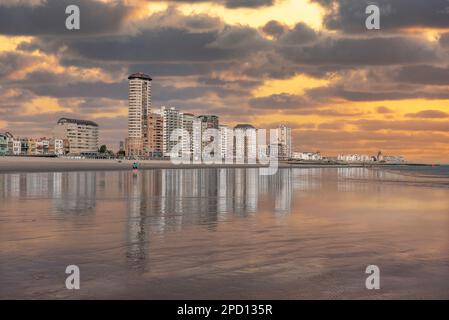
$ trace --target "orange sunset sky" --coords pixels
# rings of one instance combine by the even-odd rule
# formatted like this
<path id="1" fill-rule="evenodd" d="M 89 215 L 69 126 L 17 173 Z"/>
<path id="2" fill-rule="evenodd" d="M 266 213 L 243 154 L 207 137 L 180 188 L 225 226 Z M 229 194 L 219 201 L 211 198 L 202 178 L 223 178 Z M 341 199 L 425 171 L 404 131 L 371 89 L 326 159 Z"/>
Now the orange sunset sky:
<path id="1" fill-rule="evenodd" d="M 153 107 L 174 106 L 186 112 L 219 115 L 221 124 L 251 123 L 258 127 L 269 128 L 284 122 L 293 128 L 293 149 L 297 151 L 320 151 L 325 155 L 344 153 L 376 154 L 380 149 L 385 154 L 406 156 L 407 160 L 449 163 L 449 2 L 445 0 L 384 0 L 374 1 L 352 0 L 180 0 L 174 1 L 128 0 L 1 0 L 0 5 L 0 131 L 8 131 L 19 136 L 49 136 L 56 121 L 62 116 L 94 120 L 101 126 L 101 142 L 116 150 L 127 133 L 127 75 L 139 71 L 153 76 Z M 373 2 L 381 8 L 381 30 L 366 30 L 365 25 L 365 7 Z M 65 7 L 76 3 L 81 9 L 81 30 L 70 31 L 65 28 Z"/>

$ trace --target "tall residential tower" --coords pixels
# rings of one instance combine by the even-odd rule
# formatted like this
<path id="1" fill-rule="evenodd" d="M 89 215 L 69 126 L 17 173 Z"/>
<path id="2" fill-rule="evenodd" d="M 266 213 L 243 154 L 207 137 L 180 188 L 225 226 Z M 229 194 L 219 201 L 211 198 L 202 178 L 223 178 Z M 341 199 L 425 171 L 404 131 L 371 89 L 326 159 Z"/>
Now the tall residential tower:
<path id="1" fill-rule="evenodd" d="M 151 83 L 152 79 L 150 76 L 143 73 L 136 73 L 128 76 L 129 84 L 129 98 L 128 121 L 128 134 L 126 150 L 128 156 L 143 156 L 146 150 L 145 149 L 148 144 L 148 117 L 151 111 Z"/>

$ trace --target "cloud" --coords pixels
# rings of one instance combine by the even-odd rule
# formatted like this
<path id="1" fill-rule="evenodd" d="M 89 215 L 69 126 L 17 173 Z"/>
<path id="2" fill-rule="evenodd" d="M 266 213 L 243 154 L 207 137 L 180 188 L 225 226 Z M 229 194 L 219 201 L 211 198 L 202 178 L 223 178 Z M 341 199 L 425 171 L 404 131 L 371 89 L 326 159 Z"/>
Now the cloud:
<path id="1" fill-rule="evenodd" d="M 316 65 L 331 65 L 356 66 L 381 66 L 390 65 L 413 64 L 437 60 L 436 50 L 430 43 L 423 39 L 411 37 L 395 37 L 349 38 L 324 37 L 318 42 L 303 46 L 289 46 L 281 47 L 280 51 L 283 56 L 292 61 L 299 64 Z"/>
<path id="2" fill-rule="evenodd" d="M 11 5 L 6 2 L 0 3 L 0 34 L 11 35 L 57 35 L 67 37 L 77 37 L 81 35 L 102 34 L 106 34 L 118 32 L 123 25 L 127 18 L 135 8 L 124 4 L 123 1 L 112 1 L 106 2 L 86 0 L 45 0 L 33 6 L 20 2 L 15 5 Z M 82 17 L 80 30 L 73 32 L 66 29 L 65 21 L 68 16 L 65 12 L 66 7 L 73 4 L 78 5 Z"/>
<path id="3" fill-rule="evenodd" d="M 409 113 L 405 115 L 406 117 L 413 118 L 436 119 L 443 118 L 449 118 L 449 113 L 444 112 L 439 110 L 425 110 L 415 113 Z"/>
<path id="4" fill-rule="evenodd" d="M 432 85 L 449 85 L 449 68 L 445 68 L 428 65 L 419 65 L 415 66 L 405 66 L 400 68 L 394 76 L 394 80 L 402 82 L 417 84 Z"/>
<path id="5" fill-rule="evenodd" d="M 376 108 L 377 113 L 382 114 L 390 114 L 395 112 L 391 109 L 387 107 L 383 106 L 380 106 Z"/>
<path id="6" fill-rule="evenodd" d="M 21 53 L 9 52 L 0 52 L 0 80 L 6 79 L 11 77 L 18 72 L 34 64 L 38 61 L 38 58 L 33 56 Z"/>
<path id="7" fill-rule="evenodd" d="M 220 3 L 226 7 L 232 9 L 247 8 L 251 8 L 255 9 L 266 6 L 272 6 L 275 4 L 275 0 L 218 0 L 214 1 L 210 0 L 165 0 L 166 2 L 179 3 L 208 3 L 206 2 L 213 3 Z M 151 0 L 146 0 L 149 1 Z"/>
<path id="8" fill-rule="evenodd" d="M 379 6 L 380 10 L 381 32 L 391 31 L 409 28 L 428 28 L 445 29 L 449 28 L 449 17 L 448 2 L 445 0 L 380 0 L 373 1 L 361 0 L 346 0 L 342 1 L 336 0 L 311 0 L 320 4 L 326 11 L 324 18 L 324 24 L 328 29 L 335 30 L 340 30 L 346 33 L 367 33 L 365 25 L 365 21 L 368 16 L 365 12 L 366 7 L 371 4 L 375 4 Z"/>
<path id="9" fill-rule="evenodd" d="M 271 20 L 265 24 L 261 29 L 264 33 L 270 36 L 278 38 L 286 32 L 288 28 L 287 26 L 275 20 Z"/>
<path id="10" fill-rule="evenodd" d="M 251 99 L 249 103 L 252 107 L 260 109 L 270 109 L 274 110 L 291 109 L 295 109 L 303 107 L 310 106 L 310 104 L 304 97 L 296 95 L 292 95 L 284 93 L 276 94 L 265 97 L 260 97 Z"/>
<path id="11" fill-rule="evenodd" d="M 360 130 L 375 131 L 383 130 L 404 131 L 426 131 L 445 132 L 449 132 L 449 122 L 421 120 L 399 120 L 395 121 L 385 120 L 366 120 L 364 119 L 351 122 L 353 124 L 358 126 Z"/>

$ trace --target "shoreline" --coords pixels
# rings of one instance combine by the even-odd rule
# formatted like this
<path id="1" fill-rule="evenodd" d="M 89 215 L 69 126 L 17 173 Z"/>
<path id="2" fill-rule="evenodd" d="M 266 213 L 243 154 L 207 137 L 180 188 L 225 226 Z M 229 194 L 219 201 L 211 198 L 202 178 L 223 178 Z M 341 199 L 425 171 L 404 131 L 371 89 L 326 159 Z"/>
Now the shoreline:
<path id="1" fill-rule="evenodd" d="M 57 172 L 80 171 L 116 171 L 133 170 L 132 166 L 134 162 L 133 160 L 120 160 L 96 159 L 79 159 L 57 158 L 29 157 L 9 157 L 0 157 L 0 173 L 42 172 Z M 181 164 L 177 165 L 167 160 L 139 160 L 139 170 L 164 169 L 196 169 L 219 168 L 264 168 L 268 167 L 267 165 L 257 164 Z M 346 164 L 324 163 L 297 163 L 279 162 L 278 168 L 381 168 L 395 166 L 391 164 Z M 425 164 L 404 164 L 407 165 L 421 165 L 425 166 Z"/>

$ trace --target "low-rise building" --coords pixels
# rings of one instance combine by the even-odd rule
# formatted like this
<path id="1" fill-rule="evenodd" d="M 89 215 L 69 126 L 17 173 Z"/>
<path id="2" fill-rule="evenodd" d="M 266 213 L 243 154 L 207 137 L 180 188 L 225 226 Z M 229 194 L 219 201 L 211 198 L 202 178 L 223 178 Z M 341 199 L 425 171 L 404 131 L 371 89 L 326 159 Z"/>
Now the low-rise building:
<path id="1" fill-rule="evenodd" d="M 292 156 L 292 158 L 295 160 L 310 161 L 319 161 L 323 160 L 323 158 L 320 153 L 321 152 L 294 152 Z"/>
<path id="2" fill-rule="evenodd" d="M 8 134 L 0 133 L 0 155 L 4 155 L 8 154 L 9 151 L 8 144 L 9 137 L 6 135 Z"/>
<path id="3" fill-rule="evenodd" d="M 373 161 L 373 157 L 366 155 L 353 154 L 349 155 L 339 155 L 337 158 L 337 160 L 341 161 L 350 162 L 371 162 Z"/>

